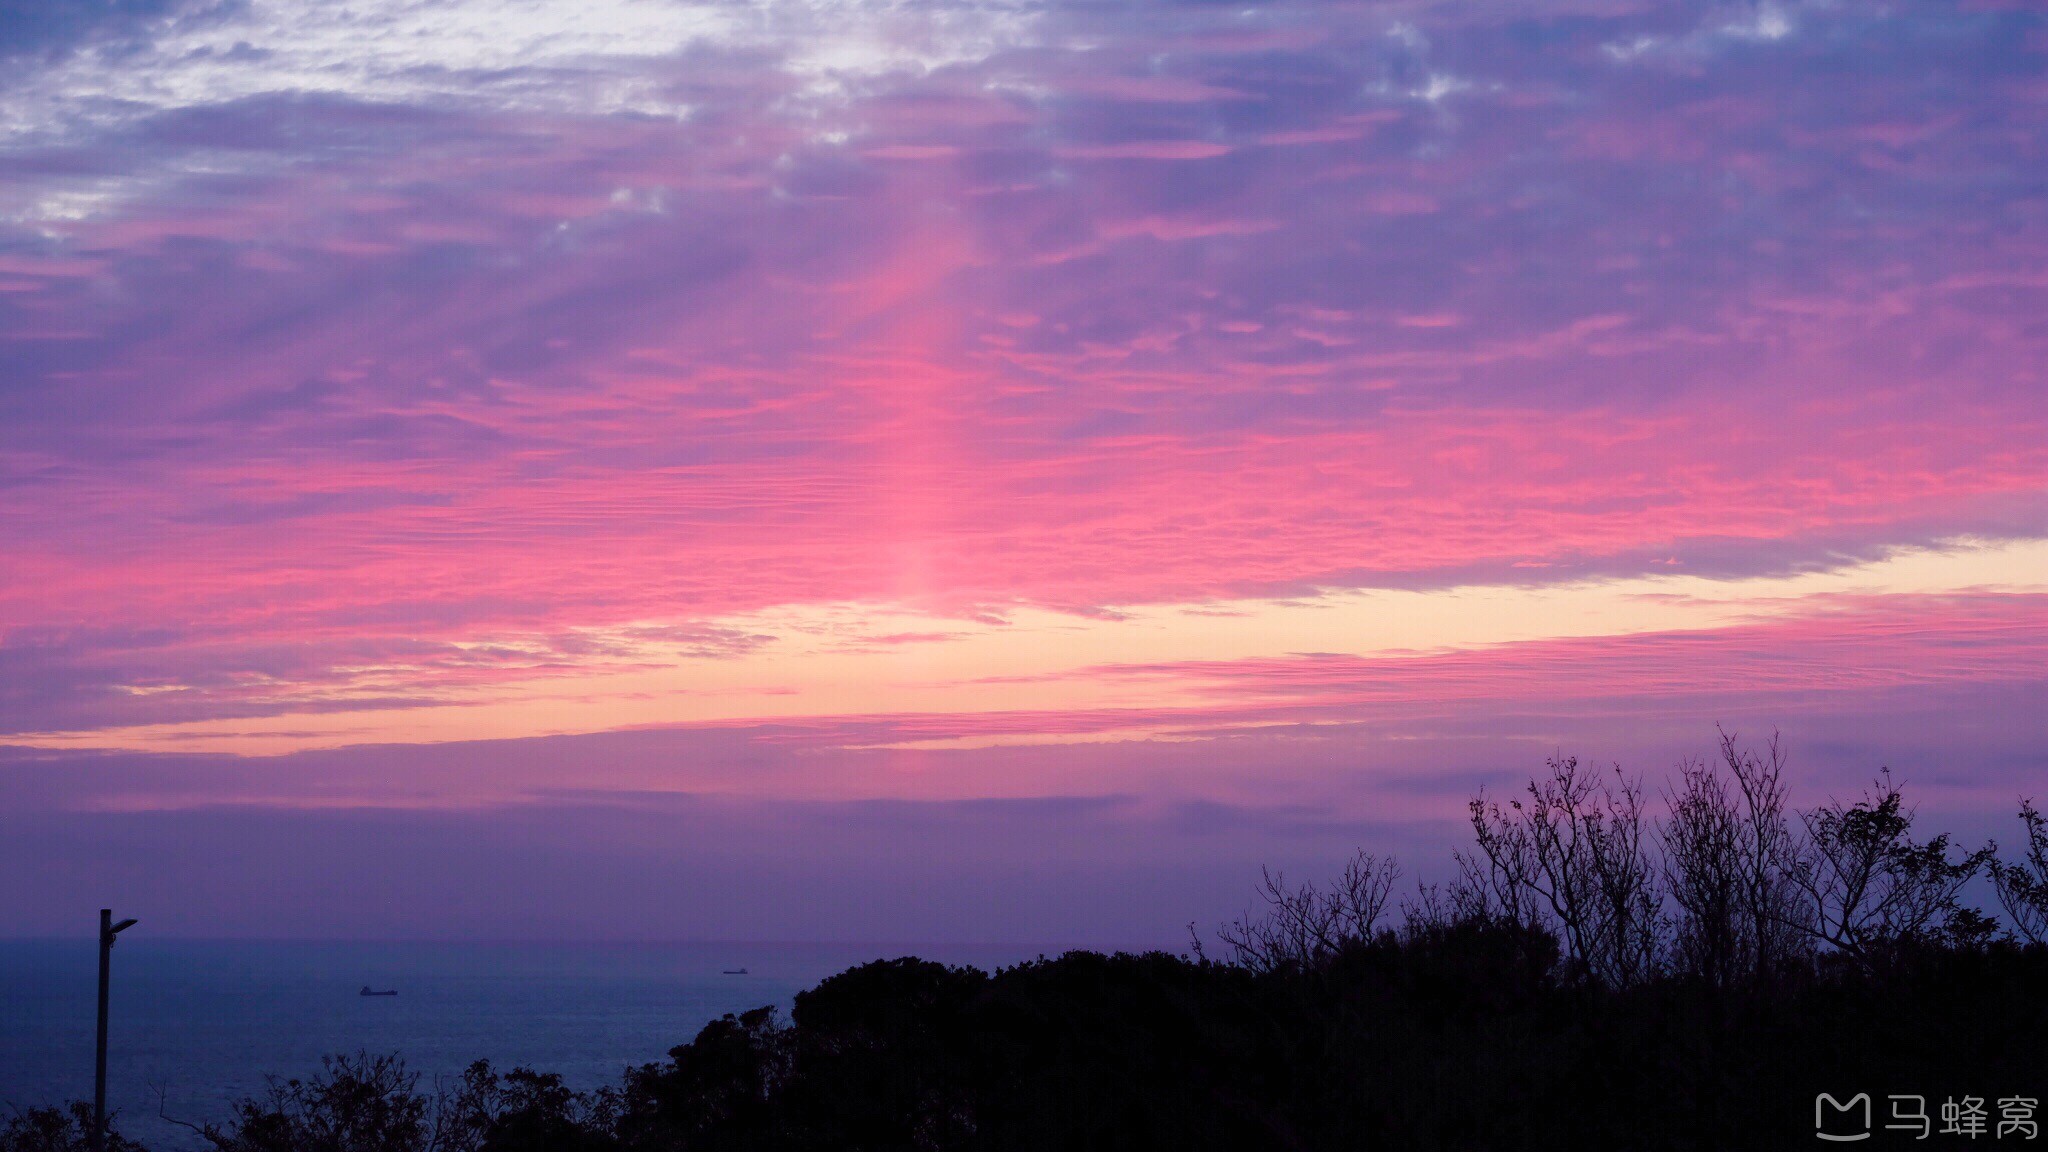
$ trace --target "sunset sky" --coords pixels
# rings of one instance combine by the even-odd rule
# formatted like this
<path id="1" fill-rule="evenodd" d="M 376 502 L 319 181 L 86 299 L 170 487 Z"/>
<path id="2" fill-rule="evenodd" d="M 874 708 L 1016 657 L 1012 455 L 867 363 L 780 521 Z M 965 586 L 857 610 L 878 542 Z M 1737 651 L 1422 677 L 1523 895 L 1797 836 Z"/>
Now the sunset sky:
<path id="1" fill-rule="evenodd" d="M 111 901 L 166 933 L 950 940 L 1164 944 L 1241 907 L 1262 862 L 1312 874 L 1364 843 L 1441 874 L 1467 797 L 1572 752 L 1657 777 L 1728 729 L 1785 736 L 1798 804 L 1848 794 L 1889 764 L 1940 826 L 1992 836 L 2048 775 L 2048 15 L 2029 2 L 1652 3 L 1642 0 L 1186 3 L 594 0 L 73 0 L 0 6 L 0 874 L 0 934 L 49 934 Z"/>

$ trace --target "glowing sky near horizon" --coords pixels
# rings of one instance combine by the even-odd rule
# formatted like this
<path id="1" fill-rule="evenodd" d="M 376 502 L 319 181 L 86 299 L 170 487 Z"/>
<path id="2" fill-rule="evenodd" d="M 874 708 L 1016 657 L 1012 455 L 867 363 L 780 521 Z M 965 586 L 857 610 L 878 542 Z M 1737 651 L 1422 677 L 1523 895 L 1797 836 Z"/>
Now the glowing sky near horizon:
<path id="1" fill-rule="evenodd" d="M 0 17 L 0 738 L 14 811 L 464 807 L 675 794 L 780 803 L 1100 798 L 1454 816 L 1360 781 L 1343 759 L 1425 775 L 1452 725 L 1486 731 L 1443 772 L 1511 770 L 1603 720 L 1655 755 L 1727 718 L 1861 733 L 1854 754 L 1918 756 L 1940 736 L 1959 791 L 1992 806 L 2048 767 L 2027 745 L 2048 665 L 2048 18 L 2029 3 L 1453 2 L 1202 4 L 428 0 L 126 0 L 53 4 Z M 670 729 L 732 754 L 670 748 L 598 765 L 552 740 Z M 51 782 L 89 754 L 154 765 L 149 781 Z M 1842 780 L 1849 751 L 1816 754 L 1816 779 Z"/>

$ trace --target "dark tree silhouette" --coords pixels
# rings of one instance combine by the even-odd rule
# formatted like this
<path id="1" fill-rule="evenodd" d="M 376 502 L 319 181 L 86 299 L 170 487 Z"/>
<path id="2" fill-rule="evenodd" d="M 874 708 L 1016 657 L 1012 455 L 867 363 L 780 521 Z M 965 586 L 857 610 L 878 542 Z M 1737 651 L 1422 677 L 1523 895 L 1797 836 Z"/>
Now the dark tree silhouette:
<path id="1" fill-rule="evenodd" d="M 1990 867 L 1996 890 L 2013 930 L 2017 935 L 2034 944 L 2048 944 L 2048 821 L 2035 809 L 2031 800 L 2022 800 L 2019 814 L 2026 832 L 2025 856 L 2020 864 L 2010 864 L 1992 860 Z"/>
<path id="2" fill-rule="evenodd" d="M 1807 919 L 1793 873 L 1798 853 L 1786 819 L 1783 752 L 1775 733 L 1762 755 L 1739 747 L 1736 736 L 1722 731 L 1718 763 L 1692 759 L 1680 764 L 1677 792 L 1668 798 L 1669 815 L 1660 828 L 1665 888 L 1675 908 L 1670 960 L 1677 970 L 1715 985 L 1766 981 L 1811 955 Z"/>
<path id="3" fill-rule="evenodd" d="M 1860 801 L 1847 805 L 1835 800 L 1804 814 L 1805 840 L 1799 847 L 1790 877 L 1803 896 L 1808 917 L 1800 923 L 1813 938 L 1856 962 L 1868 965 L 1886 962 L 1904 947 L 1926 943 L 1943 933 L 1977 936 L 1986 934 L 1988 921 L 1979 913 L 1959 905 L 1960 890 L 1995 857 L 1995 845 L 1949 859 L 1950 838 L 1944 832 L 1923 843 L 1912 840 L 1913 811 L 1905 806 L 1901 790 L 1886 770 Z"/>

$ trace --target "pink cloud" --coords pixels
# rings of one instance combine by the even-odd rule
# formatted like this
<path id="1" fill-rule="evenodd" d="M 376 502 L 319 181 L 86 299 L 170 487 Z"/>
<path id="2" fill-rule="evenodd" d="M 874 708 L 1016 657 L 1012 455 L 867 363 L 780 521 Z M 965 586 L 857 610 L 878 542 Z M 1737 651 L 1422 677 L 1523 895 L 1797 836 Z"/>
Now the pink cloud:
<path id="1" fill-rule="evenodd" d="M 1478 4 L 1378 7 L 1037 6 L 958 36 L 905 18 L 861 27 L 861 51 L 820 64 L 821 36 L 581 52 L 571 63 L 376 65 L 369 47 L 309 71 L 215 73 L 174 39 L 191 14 L 83 16 L 0 70 L 0 535 L 0 731 L 18 733 L 180 723 L 355 746 L 260 759 L 1 748 L 0 922 L 44 932 L 106 895 L 182 931 L 610 932 L 628 910 L 658 933 L 1056 935 L 1177 946 L 1188 916 L 1231 913 L 1260 862 L 1319 869 L 1361 843 L 1441 861 L 1466 798 L 1564 750 L 1651 773 L 1708 745 L 1714 724 L 1787 732 L 1801 804 L 1897 767 L 1938 825 L 1978 838 L 2042 770 L 2048 622 L 2038 593 L 1812 597 L 1722 628 L 1579 636 L 1370 656 L 1274 650 L 1241 659 L 1103 660 L 1025 677 L 953 662 L 1022 606 L 1129 625 L 1242 626 L 1235 597 L 1313 600 L 1322 588 L 1566 585 L 1656 574 L 1715 580 L 1826 570 L 1944 541 L 2048 538 L 2044 18 L 2026 4 L 1808 5 L 1778 40 L 1730 36 L 1715 4 Z M 828 660 L 930 663 L 924 684 L 996 694 L 977 711 L 800 716 L 488 741 L 409 743 L 408 715 L 541 693 L 588 703 L 654 659 L 693 673 L 673 697 L 752 705 L 794 690 L 730 675 L 798 639 L 735 619 L 824 604 L 908 606 L 962 624 L 864 621 L 811 637 Z M 1052 680 L 1075 704 L 1032 706 Z"/>
<path id="2" fill-rule="evenodd" d="M 183 638 L 137 666 L 171 684 L 184 669 L 259 707 L 263 691 L 230 683 L 280 645 L 397 651 L 832 601 L 901 601 L 963 614 L 1028 603 L 1081 613 L 1338 587 L 1553 582 L 1670 571 L 1719 577 L 1802 570 L 1958 536 L 2037 537 L 2048 530 L 2048 432 L 2039 402 L 2042 236 L 2026 222 L 2041 102 L 2011 99 L 2012 76 L 1928 94 L 1872 61 L 1939 66 L 2022 50 L 1975 24 L 1939 43 L 1866 12 L 1778 48 L 1838 78 L 1816 95 L 1744 47 L 1624 66 L 1598 50 L 1649 16 L 1596 4 L 1568 29 L 1573 51 L 1533 52 L 1486 12 L 1430 23 L 1426 60 L 1364 15 L 1289 9 L 1258 29 L 1206 15 L 1167 28 L 1137 16 L 1073 15 L 1075 42 L 861 79 L 826 100 L 776 61 L 725 55 L 611 65 L 693 107 L 688 118 L 256 97 L 7 151 L 10 207 L 50 214 L 4 232 L 0 339 L 11 364 L 0 417 L 0 646 L 28 651 L 56 628 L 81 667 L 128 668 L 136 632 L 166 626 Z M 563 653 L 481 669 L 424 656 L 389 700 L 603 656 Z M 1435 71 L 1475 79 L 1440 107 L 1406 94 Z M 317 687 L 339 654 L 284 670 Z M 95 172 L 92 210 L 58 208 Z"/>

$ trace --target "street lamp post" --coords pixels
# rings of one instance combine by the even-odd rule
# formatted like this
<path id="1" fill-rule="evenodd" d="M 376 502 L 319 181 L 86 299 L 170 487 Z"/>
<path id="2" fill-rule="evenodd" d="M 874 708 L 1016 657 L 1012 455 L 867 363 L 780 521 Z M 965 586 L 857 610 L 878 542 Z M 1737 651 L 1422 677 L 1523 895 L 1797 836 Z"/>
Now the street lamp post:
<path id="1" fill-rule="evenodd" d="M 91 1140 L 92 1152 L 103 1152 L 106 1123 L 106 1067 L 110 970 L 110 956 L 117 934 L 136 924 L 137 920 L 132 918 L 113 923 L 111 909 L 100 909 L 98 999 L 94 1118 Z"/>

